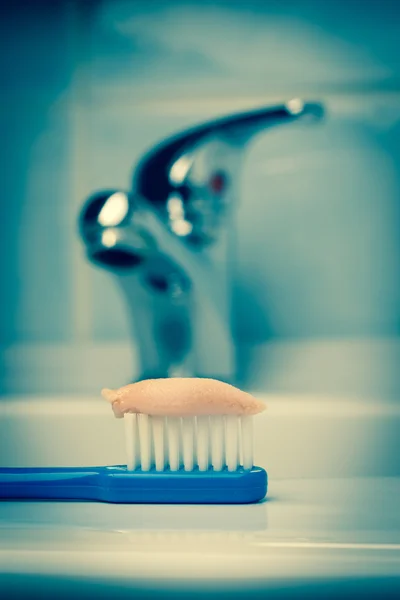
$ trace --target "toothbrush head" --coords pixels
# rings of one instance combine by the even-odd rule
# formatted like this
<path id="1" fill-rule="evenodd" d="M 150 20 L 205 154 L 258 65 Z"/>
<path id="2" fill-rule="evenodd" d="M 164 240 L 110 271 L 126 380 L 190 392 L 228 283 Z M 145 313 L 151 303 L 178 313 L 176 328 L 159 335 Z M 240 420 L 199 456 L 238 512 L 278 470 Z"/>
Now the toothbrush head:
<path id="1" fill-rule="evenodd" d="M 253 416 L 265 410 L 265 404 L 252 396 L 228 384 L 216 380 L 197 378 L 172 378 L 137 382 L 115 390 L 103 389 L 102 394 L 112 405 L 115 416 L 124 419 L 128 470 L 148 472 L 153 469 L 157 472 L 182 470 L 186 472 L 197 470 L 205 472 L 211 469 L 215 472 L 227 471 L 233 472 L 239 469 L 251 470 L 253 466 Z"/>

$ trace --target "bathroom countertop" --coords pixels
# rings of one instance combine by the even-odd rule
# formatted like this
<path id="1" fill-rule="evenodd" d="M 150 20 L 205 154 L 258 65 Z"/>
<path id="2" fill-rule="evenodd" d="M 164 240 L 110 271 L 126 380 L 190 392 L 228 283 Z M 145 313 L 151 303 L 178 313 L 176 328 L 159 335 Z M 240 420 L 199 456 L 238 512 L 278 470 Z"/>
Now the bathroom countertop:
<path id="1" fill-rule="evenodd" d="M 256 585 L 260 588 L 308 582 L 337 581 L 369 581 L 370 590 L 373 581 L 389 581 L 400 590 L 400 478 L 312 479 L 271 481 L 267 500 L 255 505 L 238 506 L 114 505 L 87 503 L 35 502 L 0 502 L 0 573 L 8 586 L 22 585 L 24 578 L 51 581 L 56 587 L 62 578 L 71 582 L 75 578 L 124 588 L 154 586 L 164 589 L 170 585 L 206 586 L 207 582 L 222 589 L 234 585 L 236 591 Z"/>

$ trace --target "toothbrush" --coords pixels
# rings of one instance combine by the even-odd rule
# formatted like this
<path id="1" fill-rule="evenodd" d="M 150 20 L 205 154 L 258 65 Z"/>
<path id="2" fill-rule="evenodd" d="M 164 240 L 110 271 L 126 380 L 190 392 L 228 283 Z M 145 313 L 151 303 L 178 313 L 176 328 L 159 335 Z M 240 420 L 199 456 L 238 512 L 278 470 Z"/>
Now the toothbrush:
<path id="1" fill-rule="evenodd" d="M 213 503 L 239 504 L 256 502 L 265 497 L 267 490 L 267 475 L 264 469 L 253 465 L 253 420 L 255 415 L 265 409 L 265 404 L 230 385 L 215 380 L 195 378 L 173 378 L 143 381 L 114 390 L 104 389 L 101 394 L 111 403 L 114 415 L 124 421 L 127 466 L 67 468 L 12 468 L 0 469 L 0 498 L 78 500 L 91 500 L 118 503 Z"/>

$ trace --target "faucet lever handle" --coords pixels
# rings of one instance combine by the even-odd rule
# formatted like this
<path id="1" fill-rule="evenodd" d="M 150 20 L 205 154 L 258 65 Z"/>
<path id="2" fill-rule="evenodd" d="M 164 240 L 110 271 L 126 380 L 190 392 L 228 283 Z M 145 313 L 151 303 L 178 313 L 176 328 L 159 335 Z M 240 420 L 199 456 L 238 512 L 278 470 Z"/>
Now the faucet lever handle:
<path id="1" fill-rule="evenodd" d="M 322 105 L 315 103 L 306 103 L 297 98 L 281 105 L 254 110 L 227 116 L 199 125 L 169 138 L 149 151 L 140 162 L 135 173 L 133 185 L 133 193 L 157 209 L 163 220 L 176 235 L 191 245 L 201 247 L 215 241 L 221 224 L 221 220 L 229 207 L 234 202 L 243 154 L 247 144 L 257 133 L 280 124 L 289 123 L 305 117 L 320 119 L 323 113 Z"/>

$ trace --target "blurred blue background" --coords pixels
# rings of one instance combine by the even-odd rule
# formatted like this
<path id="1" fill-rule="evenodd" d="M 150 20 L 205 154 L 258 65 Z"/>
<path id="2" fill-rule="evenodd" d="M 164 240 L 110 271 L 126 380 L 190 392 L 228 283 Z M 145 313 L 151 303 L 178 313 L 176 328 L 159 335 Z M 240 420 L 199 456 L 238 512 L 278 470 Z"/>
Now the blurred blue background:
<path id="1" fill-rule="evenodd" d="M 399 280 L 400 244 L 400 7 L 397 0 L 340 0 L 149 2 L 109 0 L 2 3 L 0 24 L 1 54 L 2 207 L 0 253 L 2 283 L 0 321 L 1 360 L 0 391 L 11 394 L 92 393 L 103 385 L 121 385 L 132 377 L 135 357 L 122 298 L 109 275 L 86 262 L 76 223 L 82 202 L 92 191 L 103 187 L 127 188 L 134 165 L 143 152 L 165 136 L 210 118 L 287 100 L 295 96 L 325 102 L 328 117 L 320 127 L 285 126 L 260 136 L 247 155 L 235 219 L 239 252 L 234 268 L 233 324 L 239 359 L 239 376 L 248 387 L 287 392 L 345 393 L 398 396 L 400 289 Z"/>

